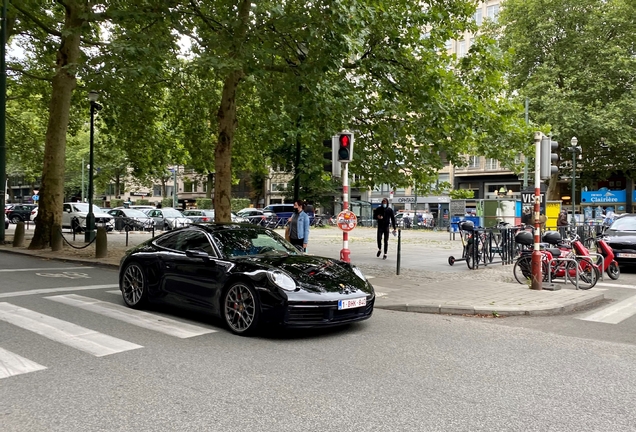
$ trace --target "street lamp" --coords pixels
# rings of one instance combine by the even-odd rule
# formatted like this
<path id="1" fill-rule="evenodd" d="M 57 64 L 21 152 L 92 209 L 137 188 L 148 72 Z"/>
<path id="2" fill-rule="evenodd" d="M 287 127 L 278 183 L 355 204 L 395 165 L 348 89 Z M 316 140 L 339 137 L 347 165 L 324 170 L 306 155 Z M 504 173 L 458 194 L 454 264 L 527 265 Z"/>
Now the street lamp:
<path id="1" fill-rule="evenodd" d="M 89 167 L 88 202 L 89 208 L 86 220 L 85 242 L 92 242 L 95 237 L 95 218 L 93 210 L 93 178 L 94 156 L 94 119 L 95 111 L 98 111 L 102 109 L 101 105 L 97 103 L 99 95 L 96 91 L 90 91 L 88 95 L 88 99 L 90 103 L 90 136 L 89 159 Z"/>
<path id="2" fill-rule="evenodd" d="M 575 200 L 575 193 L 576 181 L 575 183 L 576 175 L 576 165 L 577 155 L 581 155 L 582 151 L 581 146 L 578 146 L 578 140 L 576 137 L 572 137 L 571 142 L 571 146 L 565 149 L 568 151 L 572 152 L 572 189 L 571 193 L 572 209 L 572 224 L 575 228 L 576 225 Z"/>

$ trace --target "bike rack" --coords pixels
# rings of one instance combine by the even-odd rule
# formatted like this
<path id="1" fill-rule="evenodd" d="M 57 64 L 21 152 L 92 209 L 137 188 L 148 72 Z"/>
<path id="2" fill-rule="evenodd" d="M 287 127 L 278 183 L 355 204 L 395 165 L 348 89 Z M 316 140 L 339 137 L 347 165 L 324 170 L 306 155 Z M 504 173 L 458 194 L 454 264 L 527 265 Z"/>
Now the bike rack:
<path id="1" fill-rule="evenodd" d="M 563 258 L 557 257 L 559 258 L 552 258 L 549 262 L 549 268 L 551 268 L 553 263 L 560 262 L 565 262 L 570 261 L 575 263 L 576 277 L 576 283 L 574 284 L 577 290 L 579 290 L 579 267 L 580 266 L 576 265 L 577 261 L 576 258 Z M 548 273 L 548 283 L 552 283 L 552 273 L 550 270 Z M 566 274 L 564 277 L 564 281 L 566 282 L 568 281 L 567 272 L 567 266 L 566 268 Z"/>

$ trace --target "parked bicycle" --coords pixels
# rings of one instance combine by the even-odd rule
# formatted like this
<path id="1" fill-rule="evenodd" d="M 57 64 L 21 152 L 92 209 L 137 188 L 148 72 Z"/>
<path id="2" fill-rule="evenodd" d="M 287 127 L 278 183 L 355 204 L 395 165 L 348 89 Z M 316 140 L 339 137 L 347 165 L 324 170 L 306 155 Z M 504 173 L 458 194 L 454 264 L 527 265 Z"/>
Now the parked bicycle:
<path id="1" fill-rule="evenodd" d="M 541 246 L 541 271 L 543 281 L 551 281 L 558 278 L 565 279 L 581 289 L 589 289 L 594 287 L 600 277 L 599 269 L 589 255 L 576 255 L 576 249 L 564 242 L 557 231 L 548 231 L 543 236 Z M 515 263 L 513 271 L 516 280 L 521 284 L 525 284 L 532 279 L 532 257 L 534 241 L 533 233 L 529 231 L 520 231 L 515 237 L 515 241 L 523 247 L 521 254 Z"/>

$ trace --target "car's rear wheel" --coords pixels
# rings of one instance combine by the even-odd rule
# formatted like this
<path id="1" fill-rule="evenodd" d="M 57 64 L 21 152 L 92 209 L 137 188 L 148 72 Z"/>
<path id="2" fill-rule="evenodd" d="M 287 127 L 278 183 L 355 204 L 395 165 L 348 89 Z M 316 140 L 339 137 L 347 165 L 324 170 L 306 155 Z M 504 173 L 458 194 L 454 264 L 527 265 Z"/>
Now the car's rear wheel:
<path id="1" fill-rule="evenodd" d="M 124 270 L 120 282 L 120 287 L 124 301 L 130 308 L 141 308 L 146 303 L 148 294 L 148 281 L 146 275 L 142 266 L 136 262 L 132 262 L 127 265 Z"/>
<path id="2" fill-rule="evenodd" d="M 22 221 L 22 218 L 20 216 L 14 215 L 13 217 L 12 215 L 11 221 L 13 224 L 17 224 L 17 223 Z"/>
<path id="3" fill-rule="evenodd" d="M 236 282 L 229 287 L 223 297 L 223 316 L 227 325 L 232 332 L 239 335 L 246 335 L 251 334 L 256 331 L 260 315 L 260 306 L 256 292 L 252 286 L 244 282 Z"/>

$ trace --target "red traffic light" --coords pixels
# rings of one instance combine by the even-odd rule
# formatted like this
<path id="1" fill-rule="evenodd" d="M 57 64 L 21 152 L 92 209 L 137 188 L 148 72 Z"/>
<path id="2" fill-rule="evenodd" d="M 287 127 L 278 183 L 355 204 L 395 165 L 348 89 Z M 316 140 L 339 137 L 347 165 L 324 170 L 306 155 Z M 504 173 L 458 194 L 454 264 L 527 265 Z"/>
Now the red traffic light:
<path id="1" fill-rule="evenodd" d="M 348 147 L 350 143 L 350 139 L 349 135 L 343 134 L 341 134 L 340 137 L 340 146 L 344 147 Z"/>

